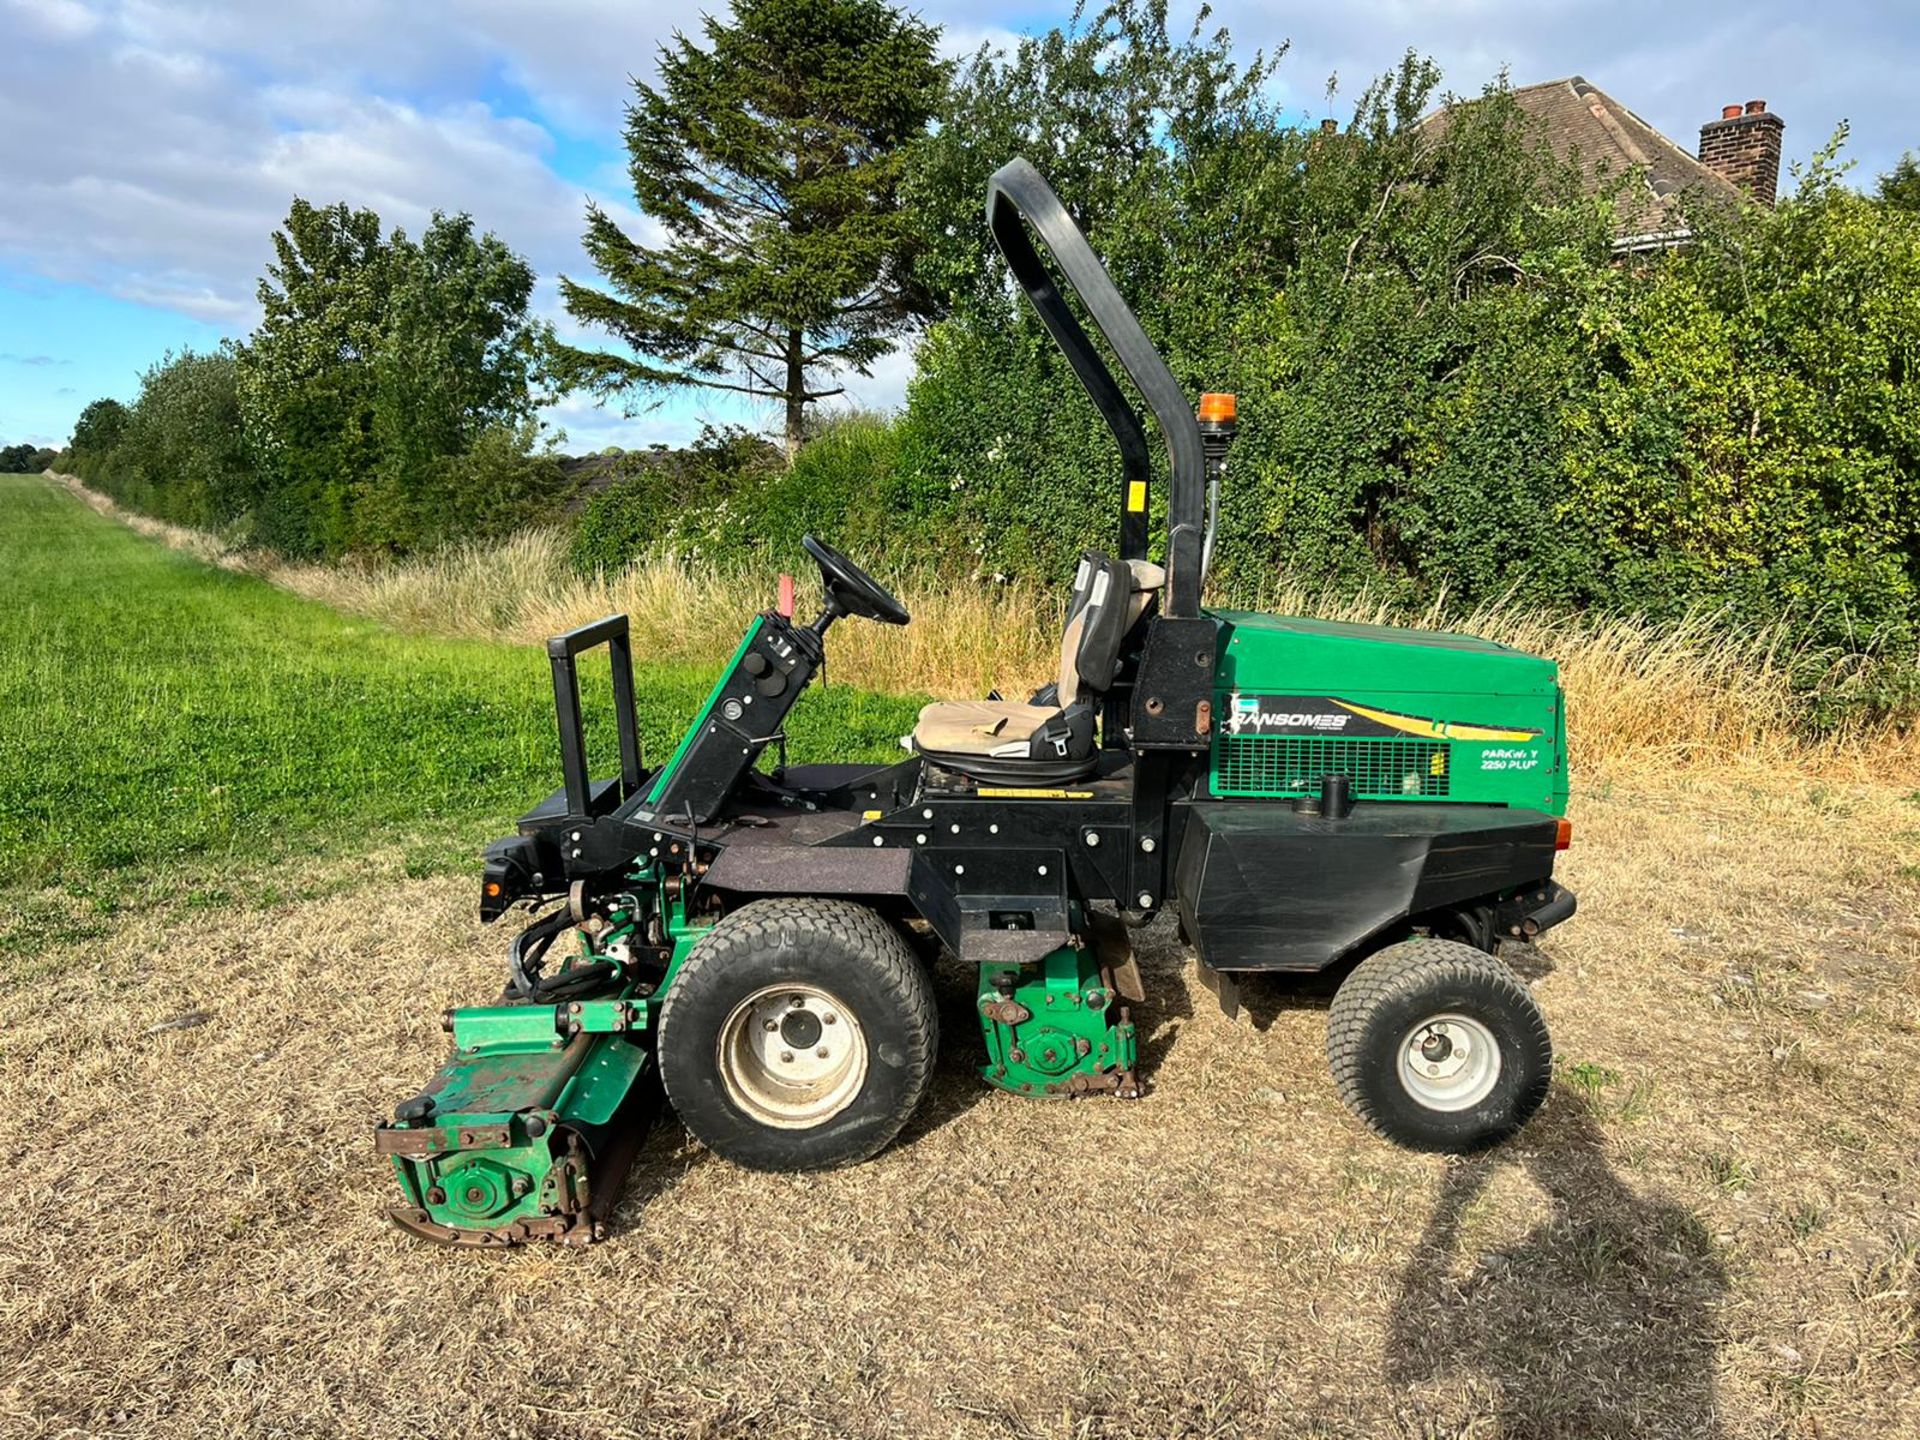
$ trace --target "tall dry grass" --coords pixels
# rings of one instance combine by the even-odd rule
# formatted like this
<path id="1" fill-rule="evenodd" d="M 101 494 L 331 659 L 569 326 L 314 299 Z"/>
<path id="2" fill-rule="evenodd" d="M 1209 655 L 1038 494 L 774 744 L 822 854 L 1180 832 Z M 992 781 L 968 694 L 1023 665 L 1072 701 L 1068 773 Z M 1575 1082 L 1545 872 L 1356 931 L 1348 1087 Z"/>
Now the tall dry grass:
<path id="1" fill-rule="evenodd" d="M 1785 626 L 1743 626 L 1708 612 L 1668 625 L 1623 615 L 1559 616 L 1507 599 L 1460 612 L 1442 600 L 1414 612 L 1381 600 L 1341 598 L 1281 584 L 1259 599 L 1259 609 L 1339 620 L 1458 630 L 1559 661 L 1576 761 L 1588 774 L 1738 768 L 1920 776 L 1920 736 L 1859 724 L 1812 738 L 1804 725 L 1805 702 L 1792 677 L 1807 664 Z M 211 536 L 131 515 L 70 481 L 89 504 L 201 559 L 251 571 L 302 596 L 408 631 L 531 642 L 616 610 L 630 615 L 637 654 L 680 663 L 710 664 L 730 650 L 748 616 L 772 603 L 777 579 L 772 575 L 650 558 L 617 575 L 580 576 L 566 564 L 564 537 L 545 530 L 387 564 L 292 564 L 236 550 Z M 952 697 L 1027 693 L 1055 670 L 1061 596 L 1032 584 L 955 583 L 928 573 L 897 576 L 894 584 L 915 618 L 907 628 L 847 623 L 835 629 L 829 662 L 833 679 L 880 691 Z M 812 580 L 801 575 L 803 607 Z"/>

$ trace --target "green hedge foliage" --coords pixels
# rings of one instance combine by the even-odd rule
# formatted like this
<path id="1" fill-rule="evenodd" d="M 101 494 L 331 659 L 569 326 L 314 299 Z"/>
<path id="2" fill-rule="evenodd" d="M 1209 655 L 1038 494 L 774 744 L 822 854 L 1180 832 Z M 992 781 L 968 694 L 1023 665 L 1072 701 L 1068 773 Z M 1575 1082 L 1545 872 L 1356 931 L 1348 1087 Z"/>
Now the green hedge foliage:
<path id="1" fill-rule="evenodd" d="M 491 235 L 477 235 L 469 218 L 436 215 L 417 242 L 398 230 L 387 235 L 373 212 L 295 202 L 273 242 L 276 257 L 259 289 L 265 318 L 248 340 L 208 354 L 169 356 L 144 374 L 136 403 L 94 402 L 77 423 L 67 464 L 122 504 L 179 524 L 222 529 L 290 556 L 336 557 L 350 551 L 399 553 L 463 539 L 487 538 L 557 516 L 571 489 L 533 420 L 533 326 L 527 314 L 534 276 L 525 263 Z"/>
<path id="2" fill-rule="evenodd" d="M 1431 121 L 1442 100 L 1432 66 L 1410 55 L 1332 128 L 1303 128 L 1271 107 L 1268 58 L 1238 53 L 1225 33 L 1170 33 L 1162 0 L 1124 0 L 957 69 L 938 128 L 915 146 L 902 194 L 917 231 L 912 281 L 944 316 L 920 337 L 905 412 L 824 422 L 793 462 L 743 431 L 710 432 L 689 450 L 614 453 L 576 528 L 571 555 L 581 570 L 614 570 L 647 553 L 791 566 L 809 529 L 884 571 L 939 566 L 956 580 L 1017 575 L 1064 581 L 1081 549 L 1115 536 L 1121 478 L 1110 438 L 1028 306 L 1012 294 L 980 214 L 987 175 L 1022 152 L 1049 174 L 1186 391 L 1233 390 L 1241 401 L 1213 575 L 1217 592 L 1253 604 L 1287 583 L 1465 603 L 1487 598 L 1668 616 L 1712 606 L 1741 621 L 1789 617 L 1817 643 L 1912 655 L 1920 577 L 1920 213 L 1845 184 L 1837 136 L 1774 209 L 1682 197 L 1689 244 L 1636 258 L 1614 253 L 1617 199 L 1639 176 L 1606 177 L 1598 192 L 1546 143 L 1501 83 Z M 148 374 L 137 404 L 90 406 L 74 436 L 73 465 L 130 504 L 190 524 L 231 523 L 296 554 L 406 548 L 550 518 L 571 491 L 525 422 L 532 403 L 524 265 L 464 222 L 438 220 L 417 246 L 362 212 L 295 206 L 266 289 L 268 324 L 240 350 L 172 359 Z"/>

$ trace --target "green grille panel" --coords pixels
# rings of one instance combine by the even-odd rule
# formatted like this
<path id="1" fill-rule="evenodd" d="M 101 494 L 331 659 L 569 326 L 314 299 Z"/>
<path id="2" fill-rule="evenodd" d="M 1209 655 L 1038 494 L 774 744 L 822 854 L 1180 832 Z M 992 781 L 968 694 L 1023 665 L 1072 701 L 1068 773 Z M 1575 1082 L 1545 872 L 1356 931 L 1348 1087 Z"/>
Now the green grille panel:
<path id="1" fill-rule="evenodd" d="M 1220 736 L 1214 752 L 1214 792 L 1219 795 L 1281 796 L 1315 793 L 1321 776 L 1336 773 L 1349 776 L 1355 796 L 1369 798 L 1444 798 L 1449 792 L 1451 764 L 1447 742 L 1415 739 L 1270 736 Z"/>

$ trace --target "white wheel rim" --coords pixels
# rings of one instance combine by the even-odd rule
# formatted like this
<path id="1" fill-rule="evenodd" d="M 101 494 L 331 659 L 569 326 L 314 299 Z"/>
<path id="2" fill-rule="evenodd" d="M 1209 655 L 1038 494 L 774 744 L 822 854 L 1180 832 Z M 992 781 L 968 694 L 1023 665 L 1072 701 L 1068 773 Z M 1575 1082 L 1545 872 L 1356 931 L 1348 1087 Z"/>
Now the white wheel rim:
<path id="1" fill-rule="evenodd" d="M 1410 1029 L 1398 1048 L 1397 1072 L 1403 1089 L 1422 1107 L 1441 1112 L 1458 1112 L 1483 1102 L 1492 1091 L 1501 1073 L 1500 1049 L 1490 1030 L 1481 1021 L 1452 1012 L 1429 1017 Z"/>
<path id="2" fill-rule="evenodd" d="M 832 993 L 804 983 L 764 987 L 735 1005 L 720 1029 L 716 1045 L 717 1069 L 729 1098 L 755 1121 L 778 1128 L 803 1129 L 823 1124 L 848 1107 L 861 1091 L 868 1068 L 868 1045 L 857 1016 Z"/>

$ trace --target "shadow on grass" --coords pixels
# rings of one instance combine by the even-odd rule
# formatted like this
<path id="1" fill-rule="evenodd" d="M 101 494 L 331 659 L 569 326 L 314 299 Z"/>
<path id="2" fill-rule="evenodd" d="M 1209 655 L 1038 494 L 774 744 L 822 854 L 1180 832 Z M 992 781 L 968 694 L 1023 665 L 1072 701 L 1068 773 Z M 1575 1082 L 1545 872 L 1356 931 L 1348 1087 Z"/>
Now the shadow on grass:
<path id="1" fill-rule="evenodd" d="M 1517 1140 L 1500 1149 L 1452 1162 L 1425 1232 L 1403 1276 L 1387 1339 L 1386 1378 L 1395 1385 L 1465 1384 L 1476 1397 L 1490 1396 L 1500 1435 L 1538 1437 L 1714 1436 L 1721 1433 L 1715 1390 L 1717 1338 L 1713 1310 L 1728 1281 L 1700 1220 L 1685 1207 L 1639 1195 L 1611 1171 L 1600 1129 L 1580 1095 L 1557 1086 L 1546 1110 Z M 1549 1202 L 1550 1213 L 1516 1243 L 1477 1250 L 1472 1231 L 1489 1183 L 1503 1167 L 1522 1167 Z"/>

